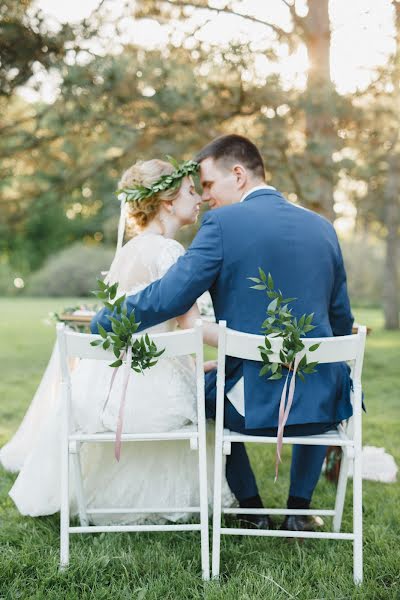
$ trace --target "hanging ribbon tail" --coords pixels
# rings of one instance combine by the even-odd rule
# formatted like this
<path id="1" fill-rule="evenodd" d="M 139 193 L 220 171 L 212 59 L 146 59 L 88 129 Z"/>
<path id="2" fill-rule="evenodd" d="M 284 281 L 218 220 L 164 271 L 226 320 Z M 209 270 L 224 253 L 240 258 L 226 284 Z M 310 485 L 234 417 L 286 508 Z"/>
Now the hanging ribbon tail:
<path id="1" fill-rule="evenodd" d="M 281 461 L 281 456 L 280 454 L 282 446 L 283 430 L 282 426 L 284 417 L 286 396 L 288 380 L 290 370 L 288 370 L 284 386 L 282 390 L 279 409 L 278 425 L 277 440 L 276 454 L 275 477 L 275 483 L 278 478 L 278 466 Z"/>
<path id="2" fill-rule="evenodd" d="M 285 426 L 288 419 L 289 414 L 293 401 L 295 391 L 296 381 L 296 375 L 299 364 L 301 357 L 298 355 L 296 355 L 294 365 L 292 377 L 290 383 L 287 402 L 285 412 L 283 423 L 283 427 Z"/>
<path id="3" fill-rule="evenodd" d="M 299 363 L 300 363 L 301 357 L 298 353 L 295 358 L 293 371 L 288 393 L 287 403 L 282 420 L 280 419 L 279 423 L 277 439 L 276 466 L 275 464 L 275 483 L 278 478 L 279 462 L 281 462 L 281 451 L 283 443 L 283 438 L 284 428 L 286 424 L 293 401 L 295 390 L 296 380 L 296 375 Z M 286 396 L 286 385 L 287 381 L 286 379 L 284 390 Z M 281 410 L 279 416 L 281 418 Z M 282 402 L 282 395 L 281 400 Z"/>
<path id="4" fill-rule="evenodd" d="M 128 346 L 125 365 L 124 370 L 124 376 L 122 392 L 120 407 L 119 411 L 117 428 L 115 442 L 115 458 L 119 463 L 121 451 L 121 438 L 123 426 L 123 417 L 126 398 L 126 395 L 130 372 L 131 367 L 132 355 L 132 346 Z"/>
<path id="5" fill-rule="evenodd" d="M 116 375 L 120 367 L 115 367 L 110 382 L 108 393 L 102 409 L 102 415 L 108 403 L 113 385 L 115 380 Z M 125 351 L 118 357 L 122 360 L 123 360 L 125 355 Z"/>

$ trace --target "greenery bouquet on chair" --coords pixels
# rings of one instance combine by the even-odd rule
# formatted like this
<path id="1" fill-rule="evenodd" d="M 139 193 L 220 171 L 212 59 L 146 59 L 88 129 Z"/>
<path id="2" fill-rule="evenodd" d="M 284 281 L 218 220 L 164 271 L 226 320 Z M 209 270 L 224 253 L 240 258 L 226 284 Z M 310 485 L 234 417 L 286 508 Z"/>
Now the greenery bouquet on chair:
<path id="1" fill-rule="evenodd" d="M 314 314 L 303 314 L 299 320 L 293 314 L 289 304 L 296 300 L 295 298 L 284 298 L 282 292 L 274 289 L 274 282 L 270 273 L 266 274 L 259 266 L 259 277 L 248 277 L 256 284 L 250 287 L 257 290 L 265 291 L 268 299 L 267 315 L 261 327 L 264 337 L 264 346 L 259 346 L 260 354 L 263 365 L 260 371 L 260 377 L 269 375 L 268 380 L 280 380 L 283 376 L 282 368 L 287 368 L 287 373 L 281 396 L 277 437 L 277 453 L 276 458 L 275 481 L 278 476 L 278 468 L 281 461 L 281 453 L 283 433 L 293 401 L 297 375 L 303 382 L 306 375 L 314 373 L 318 362 L 307 362 L 307 355 L 303 351 L 305 347 L 301 339 L 316 327 L 312 323 Z M 274 354 L 270 338 L 280 338 L 282 342 L 279 354 L 280 361 L 276 362 L 272 358 Z M 316 351 L 321 344 L 317 343 L 309 347 L 308 352 Z"/>
<path id="2" fill-rule="evenodd" d="M 121 401 L 118 418 L 115 452 L 116 458 L 119 462 L 121 449 L 121 438 L 123 422 L 123 416 L 130 370 L 143 374 L 145 370 L 149 369 L 157 364 L 159 358 L 163 353 L 165 349 L 159 350 L 147 334 L 137 339 L 132 343 L 132 336 L 136 334 L 140 322 L 136 323 L 134 310 L 128 318 L 125 304 L 126 294 L 116 298 L 119 282 L 109 285 L 98 278 L 98 289 L 92 293 L 111 311 L 120 318 L 109 317 L 112 327 L 112 331 L 108 332 L 98 323 L 98 329 L 101 339 L 97 339 L 91 342 L 92 346 L 102 346 L 104 350 L 112 349 L 116 360 L 108 366 L 115 368 L 105 403 L 107 405 L 117 372 L 125 360 L 125 367 Z"/>

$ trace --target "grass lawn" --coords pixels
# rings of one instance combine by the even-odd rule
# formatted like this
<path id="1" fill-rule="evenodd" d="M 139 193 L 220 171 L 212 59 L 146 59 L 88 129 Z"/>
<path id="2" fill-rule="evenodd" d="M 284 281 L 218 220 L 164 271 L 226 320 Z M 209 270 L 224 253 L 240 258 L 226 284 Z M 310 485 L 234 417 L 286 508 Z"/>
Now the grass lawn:
<path id="1" fill-rule="evenodd" d="M 268 538 L 222 537 L 222 580 L 204 585 L 200 577 L 199 535 L 195 533 L 96 534 L 72 537 L 70 569 L 62 573 L 58 572 L 59 534 L 59 515 L 34 519 L 20 516 L 7 493 L 16 477 L 0 469 L 0 600 L 120 599 L 142 599 L 273 600 L 293 598 L 301 600 L 360 598 L 358 599 L 400 599 L 400 502 L 398 485 L 364 482 L 364 585 L 354 589 L 352 577 L 352 544 L 346 541 L 310 540 L 300 543 Z M 12 436 L 30 402 L 48 359 L 55 335 L 54 327 L 43 324 L 48 312 L 76 303 L 70 299 L 19 299 L 0 299 L 1 330 L 0 347 L 0 446 Z M 364 374 L 364 387 L 368 412 L 364 417 L 363 444 L 384 446 L 400 464 L 399 429 L 399 392 L 400 332 L 383 332 L 382 316 L 378 310 L 362 309 L 355 311 L 357 321 L 371 326 L 373 330 L 368 340 Z M 286 500 L 291 450 L 286 448 L 278 482 L 273 484 L 274 449 L 251 445 L 250 453 L 264 501 L 269 506 L 283 506 Z M 313 505 L 327 507 L 334 503 L 335 487 L 322 477 L 314 496 Z M 351 491 L 349 487 L 344 514 L 344 532 L 351 526 Z"/>

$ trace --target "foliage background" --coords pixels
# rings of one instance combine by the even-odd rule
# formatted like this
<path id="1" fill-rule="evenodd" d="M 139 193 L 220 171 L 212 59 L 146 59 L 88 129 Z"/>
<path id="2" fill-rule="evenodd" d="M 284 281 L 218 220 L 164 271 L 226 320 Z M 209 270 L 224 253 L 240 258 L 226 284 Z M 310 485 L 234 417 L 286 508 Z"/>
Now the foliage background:
<path id="1" fill-rule="evenodd" d="M 248 135 L 260 146 L 267 169 L 267 179 L 292 201 L 318 211 L 335 222 L 344 247 L 353 301 L 384 307 L 386 328 L 399 329 L 400 146 L 398 121 L 400 60 L 400 1 L 384 0 L 390 25 L 391 49 L 384 64 L 372 71 L 367 84 L 339 93 L 331 76 L 332 16 L 336 0 L 273 0 L 270 11 L 248 1 L 163 0 L 157 1 L 100 0 L 87 18 L 73 22 L 55 22 L 32 1 L 3 0 L 0 15 L 0 294 L 40 294 L 38 281 L 51 292 L 48 277 L 56 262 L 61 273 L 66 249 L 77 242 L 100 250 L 91 272 L 80 260 L 57 281 L 59 293 L 80 295 L 86 293 L 79 284 L 73 289 L 68 281 L 73 271 L 77 281 L 86 276 L 95 281 L 104 246 L 114 246 L 119 206 L 113 194 L 122 171 L 137 159 L 169 154 L 188 159 L 211 138 L 230 131 Z M 308 76 L 284 79 L 284 65 L 304 49 L 308 57 Z M 223 18 L 232 19 L 234 33 L 227 43 L 208 36 L 209 27 L 224 26 Z M 129 33 L 150 26 L 157 25 L 148 44 L 134 44 Z M 349 11 L 349 19 L 362 22 L 367 12 L 360 3 Z M 196 231 L 192 228 L 181 231 L 181 241 L 188 244 Z M 278 7 L 285 12 L 286 26 L 276 18 Z"/>

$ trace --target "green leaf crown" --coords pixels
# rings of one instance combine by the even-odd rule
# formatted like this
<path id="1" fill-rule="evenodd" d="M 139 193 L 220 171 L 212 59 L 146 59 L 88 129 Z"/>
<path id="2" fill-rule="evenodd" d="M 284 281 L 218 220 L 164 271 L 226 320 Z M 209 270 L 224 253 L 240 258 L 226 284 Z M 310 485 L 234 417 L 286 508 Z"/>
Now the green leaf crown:
<path id="1" fill-rule="evenodd" d="M 119 189 L 116 193 L 119 199 L 128 202 L 137 203 L 141 201 L 168 189 L 179 187 L 183 179 L 188 176 L 196 174 L 199 169 L 199 163 L 192 160 L 185 161 L 179 164 L 174 158 L 168 155 L 167 158 L 169 162 L 173 165 L 175 169 L 171 174 L 163 175 L 159 178 L 149 187 L 139 185 Z"/>

